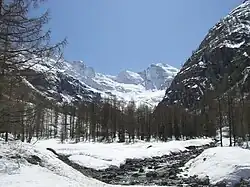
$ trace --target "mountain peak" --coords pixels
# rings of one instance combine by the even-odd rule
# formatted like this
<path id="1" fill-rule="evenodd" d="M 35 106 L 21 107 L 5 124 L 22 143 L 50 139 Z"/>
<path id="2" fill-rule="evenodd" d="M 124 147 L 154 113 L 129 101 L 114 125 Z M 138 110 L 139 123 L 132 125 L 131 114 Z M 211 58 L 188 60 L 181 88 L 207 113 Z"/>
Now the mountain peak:
<path id="1" fill-rule="evenodd" d="M 170 65 L 165 63 L 160 62 L 158 63 L 152 63 L 151 66 L 155 66 L 164 67 L 172 67 Z"/>
<path id="2" fill-rule="evenodd" d="M 43 79 L 30 82 L 34 89 L 38 90 L 45 95 L 58 101 L 72 102 L 81 99 L 85 99 L 91 101 L 91 99 L 99 99 L 99 96 L 104 97 L 116 96 L 117 100 L 127 103 L 132 100 L 136 101 L 136 104 L 144 103 L 151 106 L 155 106 L 161 101 L 164 96 L 165 89 L 169 86 L 178 71 L 179 70 L 167 64 L 161 63 L 151 64 L 144 70 L 140 72 L 136 72 L 129 70 L 121 71 L 117 76 L 113 76 L 95 72 L 94 68 L 87 66 L 82 60 L 72 61 L 66 61 L 64 60 L 60 61 L 60 65 L 53 66 L 53 59 L 47 61 L 42 68 L 42 64 L 38 67 L 32 67 L 35 72 L 41 72 L 41 69 L 51 69 L 50 74 L 45 74 Z"/>
<path id="3" fill-rule="evenodd" d="M 125 70 L 121 72 L 116 76 L 116 80 L 121 83 L 130 84 L 137 84 L 135 85 L 141 84 L 143 83 L 143 79 L 142 78 L 139 74 L 128 70 Z"/>
<path id="4" fill-rule="evenodd" d="M 164 101 L 164 103 L 169 105 L 177 103 L 189 108 L 197 106 L 204 96 L 213 91 L 219 96 L 237 87 L 237 85 L 242 84 L 241 88 L 249 91 L 250 79 L 244 76 L 242 72 L 249 66 L 250 36 L 250 1 L 246 1 L 246 2 L 238 6 L 211 28 L 206 36 L 199 46 L 199 47 L 185 63 L 180 72 L 176 76 L 170 87 L 167 89 Z M 230 82 L 230 84 L 224 82 L 226 81 Z"/>

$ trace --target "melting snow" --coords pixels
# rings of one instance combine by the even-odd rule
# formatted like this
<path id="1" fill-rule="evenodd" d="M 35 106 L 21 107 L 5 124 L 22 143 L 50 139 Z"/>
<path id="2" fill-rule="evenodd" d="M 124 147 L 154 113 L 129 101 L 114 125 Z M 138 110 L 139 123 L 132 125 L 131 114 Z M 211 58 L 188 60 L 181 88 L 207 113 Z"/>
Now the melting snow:
<path id="1" fill-rule="evenodd" d="M 44 147 L 49 147 L 55 149 L 59 153 L 70 155 L 72 155 L 68 158 L 86 167 L 90 167 L 96 169 L 103 169 L 107 168 L 112 165 L 117 166 L 124 163 L 126 159 L 131 158 L 146 158 L 156 156 L 161 156 L 169 154 L 172 152 L 177 152 L 186 150 L 185 147 L 193 145 L 194 146 L 199 146 L 203 145 L 208 144 L 213 141 L 210 139 L 192 139 L 194 140 L 181 141 L 159 142 L 151 142 L 147 143 L 143 142 L 138 142 L 133 144 L 115 143 L 110 144 L 98 143 L 89 143 L 67 144 L 58 144 L 56 140 L 39 141 L 36 145 Z M 147 148 L 150 144 L 152 147 L 148 149 Z"/>
<path id="2" fill-rule="evenodd" d="M 249 56 L 246 51 L 245 53 L 244 51 L 243 55 L 247 57 L 249 57 Z"/>
<path id="3" fill-rule="evenodd" d="M 190 176 L 197 175 L 201 177 L 209 176 L 210 182 L 214 184 L 223 181 L 229 183 L 233 186 L 233 185 L 241 180 L 241 178 L 246 179 L 250 179 L 250 150 L 244 149 L 237 147 L 218 147 L 212 148 L 206 150 L 200 155 L 196 158 L 189 161 L 185 166 L 189 169 L 184 172 Z"/>
<path id="4" fill-rule="evenodd" d="M 195 85 L 190 88 L 193 88 L 194 89 L 198 87 L 198 85 Z"/>
<path id="5" fill-rule="evenodd" d="M 23 186 L 28 187 L 47 187 L 51 186 L 70 187 L 103 187 L 108 186 L 101 182 L 87 177 L 72 168 L 56 158 L 56 156 L 52 153 L 46 150 L 29 144 L 18 142 L 11 142 L 7 144 L 0 142 L 0 148 L 1 156 L 4 156 L 0 160 L 0 179 L 1 177 L 0 187 L 19 187 Z M 43 167 L 36 165 L 29 164 L 24 158 L 31 156 L 31 155 L 35 155 L 42 159 Z M 12 159 L 9 157 L 19 155 L 23 158 L 17 159 Z"/>
<path id="6" fill-rule="evenodd" d="M 109 185 L 94 179 L 87 177 L 61 161 L 51 152 L 46 150 L 47 147 L 52 147 L 58 152 L 64 154 L 71 154 L 70 159 L 84 166 L 91 167 L 97 169 L 103 169 L 113 165 L 118 166 L 128 158 L 143 158 L 156 156 L 160 156 L 174 152 L 185 151 L 187 146 L 199 146 L 210 143 L 212 139 L 197 139 L 185 141 L 173 141 L 165 143 L 161 142 L 138 142 L 134 144 L 128 144 L 114 143 L 110 144 L 98 143 L 60 144 L 55 140 L 40 140 L 35 145 L 18 142 L 3 143 L 0 139 L 0 150 L 2 158 L 0 160 L 0 174 L 1 180 L 0 187 L 17 187 L 21 186 L 34 187 L 57 186 L 64 187 L 117 187 L 119 186 Z M 205 150 L 202 154 L 188 162 L 184 168 L 188 168 L 181 175 L 187 174 L 188 176 L 197 175 L 201 177 L 209 176 L 211 183 L 215 183 L 223 181 L 231 183 L 232 185 L 240 181 L 241 178 L 247 179 L 250 178 L 250 150 L 244 149 L 237 147 L 218 147 Z M 42 159 L 41 166 L 29 164 L 24 158 L 30 157 L 31 155 L 35 155 Z M 10 157 L 20 155 L 20 158 L 14 159 Z M 149 144 L 153 147 L 148 148 Z"/>
<path id="7" fill-rule="evenodd" d="M 204 66 L 206 64 L 202 61 L 201 60 L 198 64 L 200 65 L 198 66 Z"/>
<path id="8" fill-rule="evenodd" d="M 246 42 L 244 41 L 240 42 L 242 43 L 235 44 L 225 43 L 224 45 L 229 48 L 239 48 Z"/>
<path id="9" fill-rule="evenodd" d="M 51 152 L 40 146 L 28 144 L 20 142 L 11 142 L 7 144 L 3 143 L 0 138 L 0 152 L 2 157 L 0 160 L 0 187 L 48 187 L 52 186 L 57 187 L 122 187 L 119 185 L 109 185 L 95 179 L 84 176 L 84 175 L 61 161 Z M 42 160 L 41 165 L 33 165 L 28 163 L 25 158 L 29 157 L 32 155 L 38 156 Z M 14 159 L 10 157 L 20 156 L 22 158 L 18 158 Z M 125 186 L 128 187 L 140 187 L 136 185 L 134 186 Z"/>

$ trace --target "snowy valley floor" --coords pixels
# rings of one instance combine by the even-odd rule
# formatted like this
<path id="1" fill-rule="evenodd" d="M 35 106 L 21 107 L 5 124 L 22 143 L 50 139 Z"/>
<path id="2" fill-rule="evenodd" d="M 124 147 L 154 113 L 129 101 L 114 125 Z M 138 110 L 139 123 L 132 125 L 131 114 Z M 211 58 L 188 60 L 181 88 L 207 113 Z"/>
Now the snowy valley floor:
<path id="1" fill-rule="evenodd" d="M 47 187 L 51 186 L 70 187 L 111 187 L 115 185 L 106 184 L 95 179 L 87 177 L 58 159 L 56 155 L 45 148 L 52 148 L 58 153 L 68 155 L 70 160 L 79 164 L 85 167 L 96 169 L 106 169 L 112 166 L 119 166 L 125 163 L 126 159 L 138 159 L 158 157 L 176 152 L 187 151 L 187 147 L 194 146 L 200 146 L 211 143 L 212 139 L 196 139 L 185 141 L 173 141 L 165 143 L 161 142 L 149 142 L 151 143 L 139 142 L 132 144 L 111 143 L 113 144 L 95 143 L 61 144 L 56 140 L 48 140 L 38 141 L 35 145 L 18 142 L 20 141 L 5 143 L 0 140 L 0 187 Z M 185 177 L 195 175 L 202 177 L 209 176 L 211 184 L 223 181 L 230 182 L 233 184 L 238 182 L 242 178 L 250 178 L 250 150 L 235 147 L 231 148 L 226 147 L 220 148 L 218 147 L 205 150 L 202 154 L 186 163 L 181 174 Z M 39 165 L 35 165 L 36 161 Z"/>
<path id="2" fill-rule="evenodd" d="M 65 164 L 61 161 L 52 153 L 41 147 L 24 143 L 19 142 L 15 142 L 5 143 L 1 142 L 0 149 L 0 187 L 51 187 L 49 186 L 58 187 L 112 187 L 112 186 L 96 180 L 85 176 L 71 167 Z M 39 165 L 33 165 L 36 161 Z"/>

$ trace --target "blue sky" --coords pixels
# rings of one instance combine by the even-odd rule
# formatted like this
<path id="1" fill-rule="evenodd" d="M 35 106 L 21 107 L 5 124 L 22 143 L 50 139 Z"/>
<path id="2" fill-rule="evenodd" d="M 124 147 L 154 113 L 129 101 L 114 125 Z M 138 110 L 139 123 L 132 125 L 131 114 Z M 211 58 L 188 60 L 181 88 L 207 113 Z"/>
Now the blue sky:
<path id="1" fill-rule="evenodd" d="M 65 50 L 64 56 L 68 60 L 83 60 L 88 66 L 92 66 L 96 71 L 115 75 L 119 72 L 126 69 L 137 71 L 143 70 L 152 63 L 164 62 L 179 68 L 197 47 L 212 26 L 231 11 L 231 10 L 242 2 L 241 0 L 51 0 L 46 3 L 46 7 L 50 8 L 52 18 L 48 26 L 52 29 L 52 41 L 62 40 L 66 36 L 69 43 Z M 41 7 L 40 11 L 44 10 Z"/>

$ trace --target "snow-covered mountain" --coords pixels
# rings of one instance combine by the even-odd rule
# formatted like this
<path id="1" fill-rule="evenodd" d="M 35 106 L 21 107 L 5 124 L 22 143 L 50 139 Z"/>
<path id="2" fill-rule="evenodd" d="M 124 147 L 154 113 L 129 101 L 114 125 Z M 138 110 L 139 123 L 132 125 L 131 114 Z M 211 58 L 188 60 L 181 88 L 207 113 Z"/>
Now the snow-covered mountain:
<path id="1" fill-rule="evenodd" d="M 209 97 L 211 92 L 216 95 L 219 96 L 230 91 L 234 91 L 241 90 L 241 92 L 249 93 L 250 89 L 249 68 L 250 70 L 250 1 L 246 1 L 230 12 L 227 16 L 222 19 L 213 27 L 209 31 L 207 35 L 201 43 L 197 50 L 193 52 L 192 56 L 186 61 L 184 65 L 174 79 L 170 87 L 167 89 L 165 97 L 162 103 L 169 105 L 176 103 L 183 105 L 188 108 L 195 107 L 196 104 L 202 100 L 203 96 Z"/>
<path id="2" fill-rule="evenodd" d="M 146 69 L 140 72 L 135 72 L 126 70 L 120 72 L 117 76 L 107 75 L 96 72 L 92 67 L 88 67 L 83 61 L 72 61 L 74 62 L 64 61 L 56 62 L 52 59 L 47 59 L 40 63 L 35 64 L 32 68 L 36 73 L 40 74 L 39 78 L 27 80 L 33 88 L 38 90 L 41 93 L 51 98 L 55 98 L 59 101 L 64 101 L 69 103 L 75 100 L 94 100 L 106 97 L 115 96 L 120 101 L 128 102 L 133 99 L 138 104 L 142 103 L 154 106 L 158 104 L 162 99 L 166 89 L 171 83 L 174 77 L 178 73 L 178 69 L 163 63 L 152 64 Z"/>

